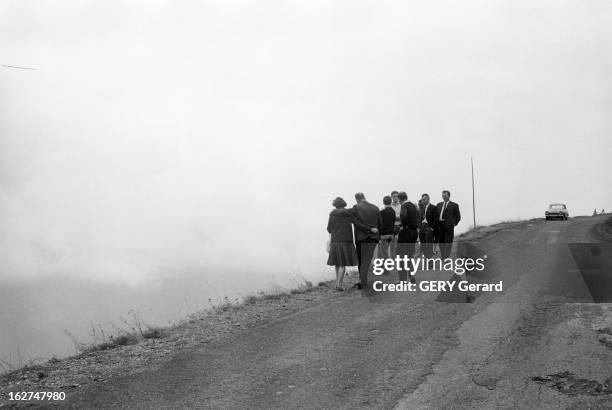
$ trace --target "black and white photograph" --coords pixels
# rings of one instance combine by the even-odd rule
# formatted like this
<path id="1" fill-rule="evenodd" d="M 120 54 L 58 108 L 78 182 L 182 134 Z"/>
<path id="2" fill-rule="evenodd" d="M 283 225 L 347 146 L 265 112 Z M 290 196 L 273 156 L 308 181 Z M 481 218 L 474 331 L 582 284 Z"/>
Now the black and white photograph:
<path id="1" fill-rule="evenodd" d="M 0 0 L 0 408 L 159 409 L 612 409 L 612 2 L 605 0 L 405 0 Z"/>

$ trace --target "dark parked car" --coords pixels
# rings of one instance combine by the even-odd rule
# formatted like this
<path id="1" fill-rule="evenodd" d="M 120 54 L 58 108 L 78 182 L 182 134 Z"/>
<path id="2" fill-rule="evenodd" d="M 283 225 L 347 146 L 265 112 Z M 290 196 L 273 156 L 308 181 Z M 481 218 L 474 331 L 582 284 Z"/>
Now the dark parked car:
<path id="1" fill-rule="evenodd" d="M 545 216 L 546 220 L 559 219 L 563 220 L 567 220 L 569 215 L 565 204 L 550 204 L 547 211 L 545 212 Z"/>

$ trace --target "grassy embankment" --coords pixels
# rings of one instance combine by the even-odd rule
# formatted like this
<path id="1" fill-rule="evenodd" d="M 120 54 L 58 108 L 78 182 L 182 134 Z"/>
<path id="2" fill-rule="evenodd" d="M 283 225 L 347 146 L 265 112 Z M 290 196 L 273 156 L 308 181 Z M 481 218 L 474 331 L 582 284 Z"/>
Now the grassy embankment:
<path id="1" fill-rule="evenodd" d="M 87 343 L 80 341 L 67 331 L 64 331 L 75 347 L 75 355 L 71 359 L 89 355 L 95 352 L 102 352 L 151 340 L 164 338 L 171 334 L 185 322 L 192 320 L 192 316 L 198 315 L 202 312 L 195 313 L 179 323 L 164 327 L 150 325 L 141 319 L 137 313 L 129 312 L 131 320 L 121 318 L 122 326 L 115 326 L 115 331 L 111 333 L 106 332 L 101 328 L 96 328 L 93 324 L 90 334 L 91 342 Z M 297 283 L 297 287 L 290 289 L 278 288 L 249 295 L 231 300 L 225 297 L 221 303 L 215 305 L 211 301 L 211 307 L 207 313 L 213 316 L 225 315 L 255 304 L 268 301 L 281 301 L 295 295 L 306 294 L 317 289 L 311 282 L 304 280 Z M 0 375 L 10 378 L 11 374 L 56 364 L 62 360 L 55 357 L 48 359 L 34 359 L 27 362 L 0 359 Z M 329 282 L 320 282 L 319 287 L 325 288 L 329 287 Z"/>

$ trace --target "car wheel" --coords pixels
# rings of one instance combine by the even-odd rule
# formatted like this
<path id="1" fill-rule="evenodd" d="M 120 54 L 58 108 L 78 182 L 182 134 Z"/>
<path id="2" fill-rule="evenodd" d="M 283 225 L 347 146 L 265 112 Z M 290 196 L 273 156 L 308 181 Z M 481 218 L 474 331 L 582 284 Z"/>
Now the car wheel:
<path id="1" fill-rule="evenodd" d="M 548 215 L 546 218 L 545 216 L 545 220 L 548 221 L 549 219 Z"/>

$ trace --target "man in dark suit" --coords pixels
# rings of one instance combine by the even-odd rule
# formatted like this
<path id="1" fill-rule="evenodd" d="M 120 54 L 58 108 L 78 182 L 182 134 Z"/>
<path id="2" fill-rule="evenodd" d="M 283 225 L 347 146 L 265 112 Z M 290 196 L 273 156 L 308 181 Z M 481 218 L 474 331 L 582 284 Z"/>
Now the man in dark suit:
<path id="1" fill-rule="evenodd" d="M 406 193 L 401 191 L 398 195 L 401 205 L 400 216 L 401 228 L 398 237 L 398 255 L 402 258 L 405 256 L 412 258 L 415 252 L 415 246 L 418 235 L 417 233 L 418 225 L 418 211 L 416 205 L 409 201 Z M 404 270 L 400 270 L 398 274 L 400 282 L 407 280 L 408 272 Z M 410 282 L 416 282 L 414 276 L 410 275 Z"/>
<path id="2" fill-rule="evenodd" d="M 386 195 L 383 199 L 384 208 L 380 212 L 382 224 L 380 230 L 379 257 L 384 258 L 391 258 L 391 248 L 390 246 L 392 242 L 394 234 L 394 229 L 396 218 L 395 210 L 391 206 L 392 202 L 392 198 Z"/>
<path id="3" fill-rule="evenodd" d="M 436 206 L 430 204 L 429 194 L 423 194 L 420 202 L 419 223 L 419 236 L 421 244 L 421 251 L 426 258 L 431 258 L 433 255 L 434 234 L 439 217 Z"/>
<path id="4" fill-rule="evenodd" d="M 378 207 L 368 202 L 363 193 L 360 192 L 355 194 L 356 204 L 352 209 L 354 216 L 355 236 L 356 248 L 359 265 L 359 272 L 360 282 L 355 286 L 359 289 L 363 289 L 367 288 L 367 281 L 368 271 L 377 245 L 380 239 L 380 231 L 382 223 L 380 211 Z"/>
<path id="5" fill-rule="evenodd" d="M 437 230 L 437 238 L 440 248 L 441 258 L 445 259 L 449 257 L 451 252 L 454 235 L 454 228 L 460 221 L 461 217 L 458 204 L 450 201 L 450 193 L 447 189 L 441 192 L 443 201 L 437 204 L 438 215 Z"/>

